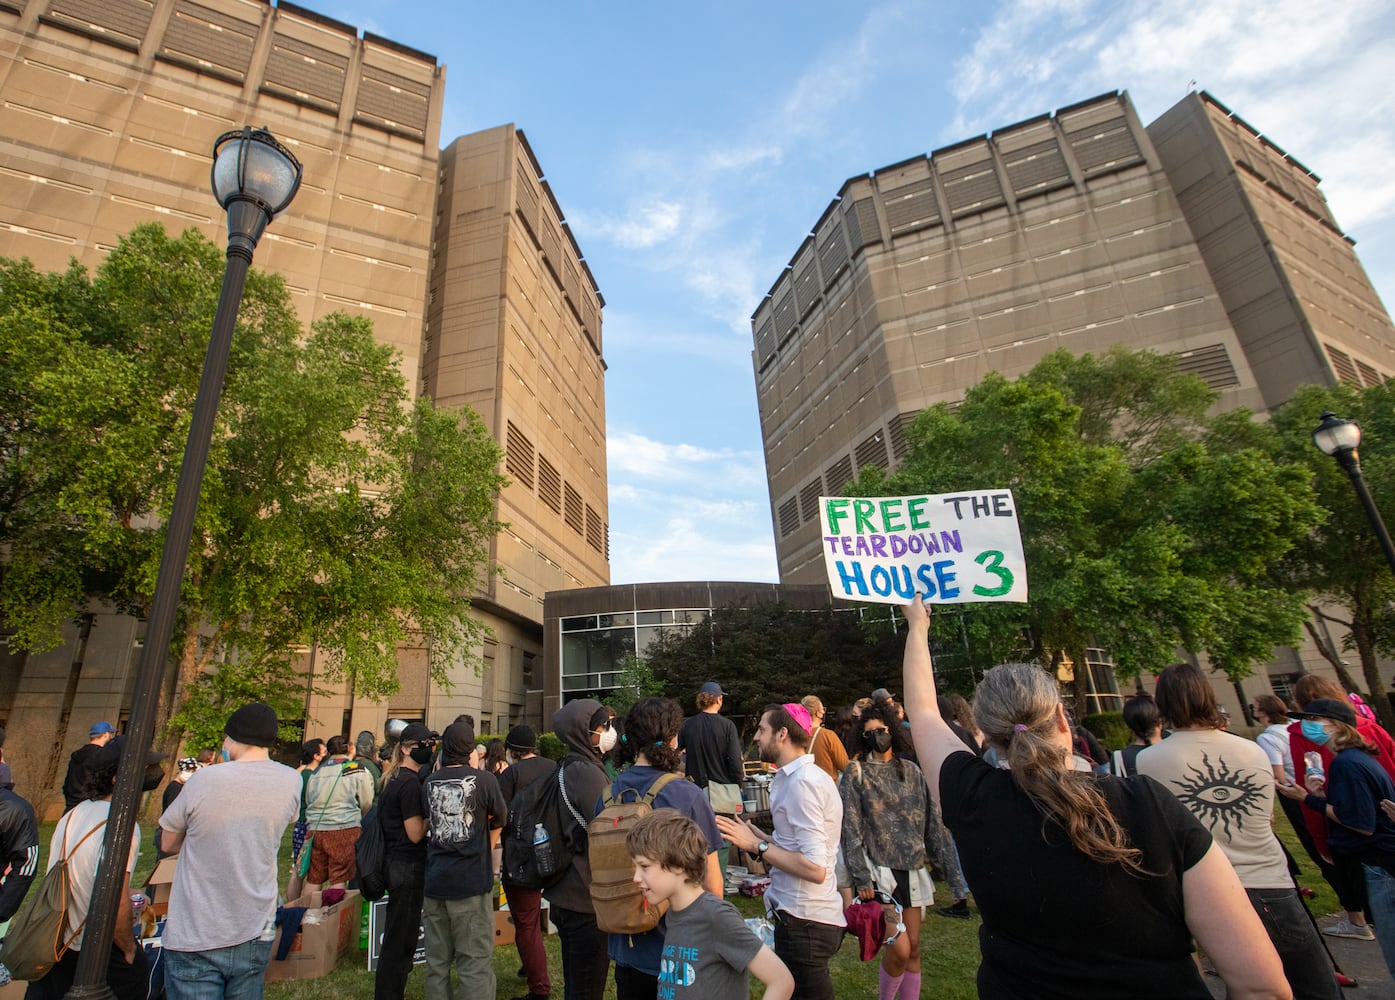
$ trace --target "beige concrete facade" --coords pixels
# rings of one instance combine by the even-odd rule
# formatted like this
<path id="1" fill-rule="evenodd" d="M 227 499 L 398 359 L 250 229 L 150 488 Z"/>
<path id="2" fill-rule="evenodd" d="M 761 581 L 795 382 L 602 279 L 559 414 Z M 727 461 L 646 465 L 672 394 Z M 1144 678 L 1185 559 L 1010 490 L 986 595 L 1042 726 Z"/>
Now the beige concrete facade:
<path id="1" fill-rule="evenodd" d="M 1115 344 L 1175 354 L 1179 366 L 1219 390 L 1221 408 L 1245 406 L 1262 413 L 1288 399 L 1299 384 L 1343 379 L 1362 386 L 1395 374 L 1395 329 L 1309 171 L 1206 94 L 1192 94 L 1145 129 L 1123 92 L 1105 95 L 850 179 L 814 226 L 753 316 L 753 358 L 781 583 L 814 584 L 826 579 L 818 537 L 817 496 L 838 494 L 862 466 L 894 467 L 907 451 L 903 430 L 920 410 L 937 402 L 955 403 L 990 370 L 1016 378 L 1050 351 L 1099 352 Z M 1312 648 L 1277 653 L 1270 671 L 1278 676 L 1323 663 Z"/>
<path id="2" fill-rule="evenodd" d="M 497 513 L 510 527 L 495 539 L 490 558 L 500 571 L 476 597 L 477 612 L 496 635 L 477 652 L 485 669 L 449 664 L 450 692 L 430 683 L 426 643 L 399 650 L 399 694 L 375 703 L 323 678 L 326 651 L 306 648 L 299 660 L 325 694 L 307 694 L 306 730 L 311 735 L 381 731 L 387 718 L 423 719 L 441 729 L 461 712 L 473 713 L 482 732 L 499 732 L 522 720 L 542 725 L 542 596 L 546 590 L 609 583 L 601 297 L 522 133 L 509 126 L 461 139 L 440 151 L 445 71 L 435 58 L 292 4 L 248 0 L 0 0 L 0 256 L 29 258 L 42 270 L 65 269 L 71 257 L 93 270 L 125 231 L 153 219 L 175 232 L 194 225 L 221 246 L 226 222 L 208 187 L 212 144 L 220 133 L 248 124 L 267 127 L 303 161 L 305 178 L 294 202 L 261 239 L 254 266 L 284 275 L 303 323 L 339 309 L 369 317 L 379 339 L 397 348 L 413 397 L 422 392 L 444 405 L 471 404 L 505 446 L 510 480 Z M 10 730 L 5 753 L 28 792 L 51 803 L 53 781 L 96 720 L 124 721 L 144 625 L 94 607 L 65 633 L 65 645 L 39 657 L 0 652 L 0 722 Z"/>
<path id="3" fill-rule="evenodd" d="M 531 642 L 496 651 L 511 664 L 494 668 L 494 691 L 480 691 L 482 713 L 542 723 L 560 704 L 560 679 L 543 671 L 543 595 L 550 591 L 609 584 L 608 508 L 601 314 L 603 298 L 523 132 L 509 125 L 458 138 L 442 152 L 438 223 L 424 356 L 423 391 L 441 405 L 471 405 L 506 448 L 505 471 L 510 481 L 500 500 L 499 517 L 509 525 L 494 538 L 493 557 L 503 570 L 474 601 L 497 630 L 506 623 L 530 622 Z"/>

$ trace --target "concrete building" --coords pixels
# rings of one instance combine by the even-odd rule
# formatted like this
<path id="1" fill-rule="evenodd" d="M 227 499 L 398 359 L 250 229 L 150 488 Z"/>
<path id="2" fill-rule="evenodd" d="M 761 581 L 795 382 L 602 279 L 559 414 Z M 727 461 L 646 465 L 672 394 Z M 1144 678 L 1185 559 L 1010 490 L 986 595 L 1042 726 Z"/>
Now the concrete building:
<path id="1" fill-rule="evenodd" d="M 1115 344 L 1169 353 L 1220 393 L 1220 406 L 1268 411 L 1306 383 L 1372 384 L 1395 374 L 1395 328 L 1319 190 L 1317 177 L 1210 96 L 1193 92 L 1145 129 L 1125 93 L 1114 92 L 849 179 L 803 241 L 752 317 L 755 373 L 780 576 L 783 584 L 810 584 L 825 579 L 816 498 L 840 493 L 861 466 L 893 467 L 906 453 L 905 426 L 932 403 L 955 403 L 990 370 L 1016 378 L 1050 351 L 1099 352 Z M 1302 668 L 1324 666 L 1314 650 L 1284 652 L 1269 668 L 1277 683 Z"/>
<path id="2" fill-rule="evenodd" d="M 499 643 L 486 645 L 478 698 L 480 723 L 502 733 L 508 720 L 542 725 L 560 705 L 560 676 L 543 670 L 543 595 L 549 591 L 609 583 L 609 537 L 601 315 L 604 300 L 522 130 L 503 126 L 454 140 L 442 153 L 436 248 L 431 273 L 422 390 L 443 406 L 468 404 L 479 413 L 506 449 L 505 471 L 511 481 L 501 497 L 498 517 L 509 525 L 494 538 L 492 557 L 505 573 L 491 577 L 474 605 L 495 630 Z"/>
<path id="3" fill-rule="evenodd" d="M 380 730 L 389 716 L 427 720 L 443 729 L 459 712 L 472 712 L 482 732 L 501 731 L 522 719 L 542 723 L 542 597 L 547 589 L 609 583 L 600 294 L 522 132 L 509 125 L 439 147 L 445 70 L 434 57 L 295 5 L 253 0 L 0 0 L 0 257 L 28 257 L 42 270 L 64 270 L 71 257 L 94 270 L 122 233 L 153 219 L 176 231 L 194 225 L 221 246 L 226 222 L 209 189 L 210 152 L 218 134 L 245 124 L 265 125 L 303 161 L 305 178 L 294 204 L 263 236 L 254 266 L 284 275 L 303 323 L 339 309 L 371 318 L 378 337 L 398 350 L 409 386 L 445 405 L 472 404 L 506 448 L 509 479 L 497 516 L 510 524 L 490 554 L 499 570 L 476 598 L 478 612 L 497 637 L 478 652 L 487 667 L 478 675 L 462 663 L 447 667 L 454 681 L 449 694 L 429 682 L 426 644 L 399 649 L 401 692 L 384 702 L 367 702 L 340 685 L 320 680 L 328 695 L 307 695 L 305 721 L 310 734 Z M 7 755 L 29 794 L 52 788 L 93 721 L 123 722 L 145 625 L 94 606 L 68 629 L 64 646 L 37 656 L 0 649 L 0 722 L 9 729 Z M 308 647 L 299 660 L 308 673 L 323 671 L 325 651 Z"/>

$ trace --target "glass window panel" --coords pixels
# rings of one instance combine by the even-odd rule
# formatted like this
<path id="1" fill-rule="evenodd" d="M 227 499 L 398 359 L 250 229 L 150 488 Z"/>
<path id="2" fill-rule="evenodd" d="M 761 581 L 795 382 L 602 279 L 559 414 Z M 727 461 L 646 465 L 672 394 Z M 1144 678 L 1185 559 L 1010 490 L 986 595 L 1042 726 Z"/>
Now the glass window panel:
<path id="1" fill-rule="evenodd" d="M 603 628 L 614 626 L 632 626 L 634 623 L 634 614 L 629 612 L 606 615 L 599 615 L 599 626 Z"/>
<path id="2" fill-rule="evenodd" d="M 562 619 L 562 631 L 566 632 L 597 628 L 597 623 L 596 616 L 592 615 L 584 616 L 570 617 Z"/>
<path id="3" fill-rule="evenodd" d="M 667 630 L 658 626 L 646 627 L 642 626 L 636 629 L 636 644 L 638 652 L 641 656 L 645 654 L 653 643 Z"/>
<path id="4" fill-rule="evenodd" d="M 642 611 L 637 613 L 637 624 L 641 626 L 650 625 L 658 625 L 661 621 L 661 612 L 657 611 Z"/>

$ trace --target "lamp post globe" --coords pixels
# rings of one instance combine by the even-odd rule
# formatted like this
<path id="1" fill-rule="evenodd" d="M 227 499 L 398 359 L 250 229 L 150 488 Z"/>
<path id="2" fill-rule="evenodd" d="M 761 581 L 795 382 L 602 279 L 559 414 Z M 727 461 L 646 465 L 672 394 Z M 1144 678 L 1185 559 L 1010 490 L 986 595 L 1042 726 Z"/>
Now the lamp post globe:
<path id="1" fill-rule="evenodd" d="M 1338 417 L 1332 411 L 1324 411 L 1320 416 L 1320 424 L 1313 432 L 1313 441 L 1317 448 L 1337 461 L 1348 474 L 1373 530 L 1391 568 L 1395 573 L 1395 546 L 1365 482 L 1360 463 L 1358 450 L 1362 437 L 1361 428 L 1357 422 Z"/>
<path id="2" fill-rule="evenodd" d="M 1321 422 L 1312 435 L 1315 445 L 1324 453 L 1341 461 L 1343 456 L 1348 454 L 1356 458 L 1362 434 L 1360 426 L 1355 422 L 1338 417 L 1330 411 L 1324 411 L 1320 416 Z"/>
<path id="3" fill-rule="evenodd" d="M 257 242 L 272 219 L 289 205 L 300 185 L 302 169 L 297 159 L 266 130 L 247 126 L 221 135 L 213 144 L 212 191 L 228 217 L 227 262 L 173 500 L 133 692 L 127 732 L 109 810 L 86 923 L 85 941 L 109 942 L 118 919 L 130 919 L 129 903 L 121 894 L 127 859 L 141 796 L 146 754 L 153 742 L 160 689 L 173 632 L 216 415 L 223 388 L 241 298 Z M 102 945 L 80 949 L 68 1000 L 116 1000 L 106 978 L 111 949 Z"/>
<path id="4" fill-rule="evenodd" d="M 295 156 L 266 130 L 245 126 L 241 129 L 226 132 L 215 141 L 210 179 L 215 198 L 228 214 L 229 253 L 233 252 L 234 241 L 251 252 L 268 223 L 287 207 L 297 192 L 301 182 L 302 168 Z"/>

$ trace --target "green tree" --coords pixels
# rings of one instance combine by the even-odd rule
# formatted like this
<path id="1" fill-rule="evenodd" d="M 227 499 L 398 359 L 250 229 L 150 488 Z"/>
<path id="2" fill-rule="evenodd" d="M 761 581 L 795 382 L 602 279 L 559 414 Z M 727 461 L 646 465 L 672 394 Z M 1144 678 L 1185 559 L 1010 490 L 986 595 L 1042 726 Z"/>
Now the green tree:
<path id="1" fill-rule="evenodd" d="M 1364 476 L 1378 506 L 1395 492 L 1395 393 L 1385 383 L 1360 390 L 1341 383 L 1332 387 L 1306 386 L 1274 413 L 1271 423 L 1278 440 L 1278 454 L 1306 468 L 1316 497 L 1327 517 L 1289 553 L 1280 568 L 1280 577 L 1294 594 L 1313 594 L 1307 628 L 1318 648 L 1331 663 L 1348 691 L 1360 690 L 1341 656 L 1343 649 L 1356 651 L 1369 700 L 1384 726 L 1395 731 L 1395 718 L 1376 661 L 1377 654 L 1395 655 L 1395 579 L 1345 470 L 1315 447 L 1311 436 L 1326 409 L 1358 422 L 1364 431 L 1359 452 Z M 1331 624 L 1342 630 L 1334 642 L 1330 629 Z M 1345 610 L 1346 616 L 1333 612 L 1333 607 Z"/>
<path id="2" fill-rule="evenodd" d="M 197 712 L 224 711 L 251 689 L 276 695 L 278 680 L 293 686 L 292 648 L 317 642 L 330 676 L 344 677 L 364 697 L 396 690 L 396 645 L 425 639 L 437 682 L 482 639 L 485 629 L 468 611 L 494 535 L 500 449 L 476 414 L 411 402 L 394 349 L 375 341 L 369 321 L 336 312 L 302 330 L 279 275 L 249 274 L 203 489 L 161 709 L 176 741 Z M 159 225 L 144 225 L 124 237 L 91 279 L 76 263 L 64 274 L 40 274 L 26 261 L 0 261 L 0 537 L 10 556 L 0 580 L 0 613 L 20 647 L 38 651 L 58 643 L 61 622 L 92 599 L 141 615 L 148 607 L 224 265 L 220 250 L 193 229 L 172 238 Z"/>
<path id="3" fill-rule="evenodd" d="M 724 713 L 742 721 L 747 737 L 754 729 L 766 704 L 795 701 L 814 693 L 828 706 L 848 705 L 880 686 L 898 687 L 904 634 L 898 637 L 883 609 L 874 611 L 880 621 L 864 625 L 856 610 L 798 611 L 774 603 L 742 609 L 719 608 L 690 628 L 665 630 L 647 650 L 644 658 L 667 695 L 681 701 L 689 712 L 695 711 L 695 696 L 702 683 L 715 680 L 725 690 Z"/>
<path id="4" fill-rule="evenodd" d="M 638 700 L 649 697 L 663 696 L 665 692 L 664 685 L 655 676 L 653 670 L 647 662 L 630 653 L 625 657 L 623 668 L 619 674 L 619 684 L 610 694 L 600 700 L 602 704 L 612 709 L 620 716 L 625 716 Z"/>
<path id="5" fill-rule="evenodd" d="M 1067 658 L 1079 666 L 1089 645 L 1109 648 L 1124 679 L 1159 670 L 1174 659 L 1178 648 L 1208 651 L 1212 664 L 1233 679 L 1248 676 L 1254 663 L 1298 639 L 1304 614 L 1303 596 L 1274 584 L 1268 572 L 1320 519 L 1302 466 L 1274 461 L 1246 413 L 1207 418 L 1216 396 L 1199 380 L 1179 373 L 1172 358 L 1118 348 L 1099 356 L 1054 352 L 1015 382 L 991 372 L 954 411 L 942 404 L 922 413 L 908 431 L 910 452 L 892 476 L 868 467 L 847 492 L 862 496 L 948 492 L 968 488 L 1011 487 L 1014 495 L 1028 566 L 1030 601 L 1024 605 L 978 606 L 969 615 L 976 639 L 996 650 L 1021 650 L 1051 669 Z M 939 642 L 950 647 L 965 627 L 956 615 L 938 614 L 933 618 Z M 1077 697 L 1084 694 L 1084 670 L 1077 670 Z"/>

